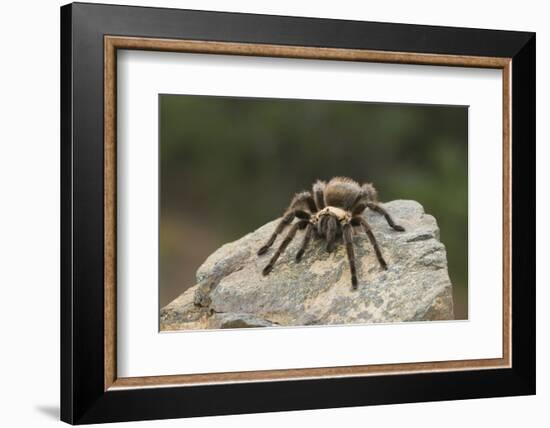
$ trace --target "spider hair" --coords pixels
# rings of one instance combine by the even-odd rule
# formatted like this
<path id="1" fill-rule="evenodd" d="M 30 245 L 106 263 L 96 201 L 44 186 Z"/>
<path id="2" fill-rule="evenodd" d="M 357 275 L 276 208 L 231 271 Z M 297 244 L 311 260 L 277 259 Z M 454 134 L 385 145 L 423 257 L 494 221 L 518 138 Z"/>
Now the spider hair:
<path id="1" fill-rule="evenodd" d="M 372 229 L 362 214 L 367 208 L 383 216 L 390 227 L 397 231 L 404 231 L 403 227 L 395 223 L 391 215 L 379 204 L 377 192 L 372 183 L 367 183 L 360 185 L 355 181 L 346 177 L 334 177 L 328 183 L 319 180 L 314 183 L 311 191 L 305 191 L 295 194 L 269 239 L 258 251 L 258 255 L 264 255 L 274 243 L 278 235 L 282 234 L 286 227 L 292 226 L 263 270 L 263 275 L 268 275 L 273 269 L 276 262 L 284 252 L 295 237 L 299 230 L 306 230 L 300 247 L 295 257 L 296 262 L 300 262 L 311 242 L 314 238 L 324 240 L 326 244 L 326 251 L 332 252 L 340 240 L 344 243 L 350 269 L 352 288 L 356 289 L 358 285 L 358 280 L 353 242 L 354 228 L 360 227 L 367 237 L 375 252 L 378 262 L 383 269 L 387 269 L 387 264 Z M 298 222 L 293 223 L 296 217 Z"/>

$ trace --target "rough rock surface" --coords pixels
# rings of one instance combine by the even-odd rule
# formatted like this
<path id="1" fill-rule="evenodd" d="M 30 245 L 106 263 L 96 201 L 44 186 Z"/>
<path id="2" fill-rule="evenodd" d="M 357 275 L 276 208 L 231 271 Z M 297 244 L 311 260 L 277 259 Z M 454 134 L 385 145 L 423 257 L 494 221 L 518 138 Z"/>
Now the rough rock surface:
<path id="1" fill-rule="evenodd" d="M 348 263 L 344 246 L 339 244 L 333 253 L 328 254 L 322 241 L 313 239 L 300 264 L 294 258 L 303 236 L 300 231 L 279 259 L 270 275 L 263 277 L 261 271 L 283 238 L 278 238 L 267 254 L 258 257 L 256 253 L 269 237 L 279 220 L 275 220 L 234 242 L 226 244 L 213 253 L 197 271 L 197 283 L 161 310 L 161 330 L 287 326 L 393 322 L 453 319 L 452 286 L 448 275 L 445 246 L 439 241 L 439 231 L 435 218 L 425 213 L 423 207 L 415 201 L 399 200 L 383 204 L 399 225 L 404 226 L 406 232 L 397 232 L 390 228 L 382 216 L 369 210 L 364 214 L 370 224 L 388 264 L 388 270 L 381 269 L 366 235 L 358 228 L 355 233 L 354 238 L 359 284 L 357 290 L 352 290 Z"/>

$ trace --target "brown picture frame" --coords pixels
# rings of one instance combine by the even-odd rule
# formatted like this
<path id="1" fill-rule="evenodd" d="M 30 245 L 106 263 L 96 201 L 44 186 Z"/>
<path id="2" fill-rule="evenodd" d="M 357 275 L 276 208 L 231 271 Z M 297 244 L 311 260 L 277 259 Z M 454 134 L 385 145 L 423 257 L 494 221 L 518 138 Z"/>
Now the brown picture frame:
<path id="1" fill-rule="evenodd" d="M 129 388 L 176 385 L 208 384 L 313 378 L 415 373 L 420 372 L 480 369 L 509 368 L 511 363 L 511 268 L 510 264 L 511 244 L 511 199 L 510 127 L 511 119 L 510 99 L 511 69 L 511 58 L 411 53 L 293 46 L 147 38 L 104 36 L 105 54 L 104 66 L 105 80 L 105 116 L 104 120 L 105 134 L 105 253 L 105 390 L 112 388 Z M 502 358 L 370 365 L 216 373 L 120 378 L 116 376 L 116 156 L 116 52 L 120 49 L 128 50 L 159 51 L 216 55 L 241 55 L 267 57 L 425 65 L 490 68 L 502 70 L 503 119 L 503 160 L 503 293 Z"/>

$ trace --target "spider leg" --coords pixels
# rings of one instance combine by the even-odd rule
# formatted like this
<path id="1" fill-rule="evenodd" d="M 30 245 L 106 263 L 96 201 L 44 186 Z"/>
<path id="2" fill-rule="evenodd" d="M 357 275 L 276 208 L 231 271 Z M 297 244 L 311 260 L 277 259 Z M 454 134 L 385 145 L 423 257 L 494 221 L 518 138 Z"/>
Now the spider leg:
<path id="1" fill-rule="evenodd" d="M 317 232 L 320 237 L 326 237 L 326 225 L 328 217 L 329 216 L 322 216 L 320 220 L 318 221 L 317 226 Z"/>
<path id="2" fill-rule="evenodd" d="M 369 201 L 377 202 L 378 200 L 378 193 L 372 183 L 364 183 L 361 187 L 364 193 L 367 197 Z"/>
<path id="3" fill-rule="evenodd" d="M 383 256 L 379 247 L 376 239 L 367 221 L 361 216 L 357 216 L 352 218 L 352 225 L 361 225 L 368 237 L 374 249 L 377 258 L 380 264 L 383 269 L 387 270 L 387 264 L 383 257 Z"/>
<path id="4" fill-rule="evenodd" d="M 335 246 L 336 242 L 337 233 L 339 224 L 335 217 L 331 216 L 327 216 L 326 227 L 326 238 L 327 244 L 326 248 L 329 253 L 333 251 Z"/>
<path id="5" fill-rule="evenodd" d="M 313 192 L 314 200 L 318 210 L 325 208 L 324 195 L 324 191 L 326 186 L 326 182 L 319 180 L 313 185 Z"/>
<path id="6" fill-rule="evenodd" d="M 294 224 L 293 225 L 280 245 L 276 251 L 273 255 L 269 262 L 265 267 L 262 272 L 264 276 L 269 274 L 272 270 L 275 263 L 279 257 L 285 250 L 289 244 L 295 236 L 297 231 L 302 228 L 309 224 L 305 219 Z"/>
<path id="7" fill-rule="evenodd" d="M 353 236 L 352 231 L 352 226 L 349 224 L 345 224 L 343 227 L 343 240 L 345 244 L 350 268 L 352 285 L 352 289 L 357 289 L 358 282 L 357 277 L 356 271 L 355 256 L 353 245 L 352 236 Z"/>
<path id="8" fill-rule="evenodd" d="M 316 212 L 316 205 L 310 192 L 303 192 L 295 195 L 288 209 L 265 245 L 260 248 L 257 253 L 259 255 L 266 253 L 268 249 L 272 246 L 277 236 L 282 233 L 287 226 L 291 224 L 295 217 L 304 218 L 305 211 L 301 209 L 296 209 L 299 207 L 301 208 L 305 206 L 312 212 Z"/>
<path id="9" fill-rule="evenodd" d="M 362 186 L 361 192 L 357 196 L 351 208 L 352 216 L 358 215 L 363 213 L 363 211 L 367 208 L 367 204 L 376 200 L 371 198 L 376 198 L 376 194 L 374 188 L 371 186 L 366 184 Z"/>
<path id="10" fill-rule="evenodd" d="M 384 216 L 386 220 L 390 227 L 397 231 L 405 231 L 405 229 L 401 226 L 396 224 L 388 212 L 381 206 L 377 203 L 372 202 L 368 202 L 367 207 L 376 212 Z"/>
<path id="11" fill-rule="evenodd" d="M 314 229 L 313 225 L 309 222 L 306 227 L 305 235 L 300 248 L 296 255 L 296 262 L 302 261 L 301 260 L 301 259 L 310 242 Z"/>
<path id="12" fill-rule="evenodd" d="M 363 199 L 365 198 L 358 198 L 358 200 L 353 206 L 351 211 L 352 215 L 353 216 L 357 215 L 361 215 L 366 208 L 367 206 L 367 202 Z"/>

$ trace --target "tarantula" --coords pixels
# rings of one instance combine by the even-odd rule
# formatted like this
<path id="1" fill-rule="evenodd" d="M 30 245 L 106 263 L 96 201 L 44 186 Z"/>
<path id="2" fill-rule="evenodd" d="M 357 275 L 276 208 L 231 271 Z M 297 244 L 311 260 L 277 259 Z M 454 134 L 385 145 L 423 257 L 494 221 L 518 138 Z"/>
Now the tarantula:
<path id="1" fill-rule="evenodd" d="M 296 235 L 297 231 L 305 229 L 305 234 L 300 248 L 295 257 L 297 262 L 299 262 L 313 237 L 325 239 L 327 252 L 332 252 L 340 238 L 345 243 L 351 274 L 352 289 L 356 289 L 358 283 L 356 270 L 354 249 L 352 241 L 354 227 L 362 227 L 374 249 L 378 262 L 383 269 L 387 269 L 387 264 L 381 252 L 376 239 L 367 221 L 362 215 L 363 211 L 368 208 L 384 216 L 390 227 L 397 231 L 404 231 L 403 227 L 396 224 L 388 213 L 378 202 L 376 188 L 370 183 L 366 183 L 361 186 L 355 181 L 346 177 L 334 177 L 328 183 L 319 180 L 313 185 L 312 192 L 306 191 L 296 194 L 267 243 L 259 249 L 258 255 L 264 255 L 273 244 L 277 236 L 282 233 L 287 226 L 291 225 L 295 217 L 299 220 L 293 224 L 286 236 L 263 270 L 263 275 L 268 275 L 272 270 L 275 263 Z"/>

